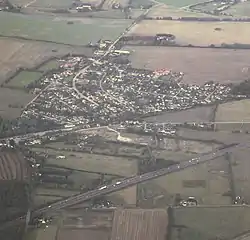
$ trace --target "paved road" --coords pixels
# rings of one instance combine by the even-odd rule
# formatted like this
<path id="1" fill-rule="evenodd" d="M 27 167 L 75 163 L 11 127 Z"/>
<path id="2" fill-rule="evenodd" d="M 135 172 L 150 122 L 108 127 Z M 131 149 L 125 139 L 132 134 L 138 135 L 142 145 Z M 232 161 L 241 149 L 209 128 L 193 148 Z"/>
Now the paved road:
<path id="1" fill-rule="evenodd" d="M 128 178 L 119 181 L 114 184 L 104 185 L 106 186 L 101 186 L 97 189 L 92 190 L 88 192 L 76 195 L 63 200 L 57 202 L 50 205 L 33 211 L 32 214 L 33 217 L 52 211 L 56 211 L 85 201 L 123 189 L 143 182 L 157 178 L 161 176 L 169 174 L 183 170 L 189 167 L 193 167 L 194 166 L 208 161 L 218 159 L 216 158 L 223 156 L 227 152 L 232 152 L 250 146 L 250 144 L 242 143 L 240 144 L 231 144 L 224 148 L 217 149 L 216 151 L 200 155 L 199 156 L 168 167 L 169 168 L 164 168 L 159 170 Z M 4 228 L 12 225 L 17 224 L 21 221 L 25 221 L 26 215 L 0 226 L 0 230 Z"/>
<path id="2" fill-rule="evenodd" d="M 230 152 L 240 148 L 241 147 L 245 147 L 245 144 L 234 144 L 230 146 L 222 149 L 218 149 L 217 151 L 201 155 L 197 157 L 168 167 L 169 168 L 164 168 L 159 170 L 147 173 L 137 176 L 127 178 L 118 182 L 117 183 L 99 187 L 100 188 L 85 193 L 70 197 L 64 200 L 55 203 L 40 209 L 33 212 L 34 215 L 42 214 L 48 211 L 55 210 L 59 210 L 63 208 L 71 206 L 91 199 L 117 191 L 143 182 L 157 178 L 161 176 L 180 171 L 186 168 L 203 163 L 207 161 L 213 160 L 224 155 L 226 152 Z"/>

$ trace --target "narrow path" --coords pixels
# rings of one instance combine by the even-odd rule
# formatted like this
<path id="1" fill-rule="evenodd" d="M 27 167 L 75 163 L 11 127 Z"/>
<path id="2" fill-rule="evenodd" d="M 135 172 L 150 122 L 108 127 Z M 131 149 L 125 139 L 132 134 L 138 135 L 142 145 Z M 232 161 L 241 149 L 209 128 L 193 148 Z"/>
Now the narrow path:
<path id="1" fill-rule="evenodd" d="M 28 7 L 37 1 L 38 0 L 33 0 L 25 5 L 24 6 L 26 9 Z"/>

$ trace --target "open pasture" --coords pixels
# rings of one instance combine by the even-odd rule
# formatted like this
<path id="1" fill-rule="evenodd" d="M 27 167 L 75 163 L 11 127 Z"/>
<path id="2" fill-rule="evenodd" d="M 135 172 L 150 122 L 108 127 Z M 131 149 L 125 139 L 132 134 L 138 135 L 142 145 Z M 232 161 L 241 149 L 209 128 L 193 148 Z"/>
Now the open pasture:
<path id="1" fill-rule="evenodd" d="M 164 5 L 162 4 L 160 5 L 155 7 L 151 9 L 150 10 L 147 16 L 150 17 L 154 18 L 159 17 L 171 17 L 177 19 L 175 18 L 186 17 L 208 17 L 208 15 L 185 10 L 183 9 L 176 8 L 172 6 L 168 5 Z"/>
<path id="2" fill-rule="evenodd" d="M 174 208 L 173 212 L 172 233 L 171 239 L 176 240 L 188 240 L 201 239 L 205 240 L 214 239 L 232 239 L 236 236 L 248 231 L 249 231 L 250 217 L 250 208 L 247 206 L 227 206 L 205 207 Z"/>
<path id="3" fill-rule="evenodd" d="M 243 197 L 247 205 L 250 203 L 250 186 L 249 167 L 250 167 L 249 156 L 250 153 L 249 148 L 245 148 L 231 154 L 232 167 L 234 184 L 235 188 L 235 195 Z"/>
<path id="4" fill-rule="evenodd" d="M 105 156 L 92 154 L 82 153 L 71 151 L 70 152 L 66 151 L 59 151 L 48 149 L 47 152 L 52 156 L 47 159 L 46 164 L 51 164 L 58 167 L 63 167 L 78 170 L 89 171 L 99 173 L 113 174 L 123 176 L 130 176 L 137 173 L 137 162 L 135 161 L 129 160 L 126 158 L 110 156 Z M 56 156 L 62 156 L 62 155 L 66 157 L 62 159 L 57 159 Z"/>
<path id="5" fill-rule="evenodd" d="M 177 72 L 184 72 L 183 82 L 189 84 L 195 84 L 202 85 L 208 81 L 212 81 L 222 83 L 227 83 L 240 82 L 246 80 L 249 76 L 249 66 L 250 58 L 249 51 L 245 50 L 217 49 L 184 48 L 170 47 L 131 47 L 125 47 L 129 50 L 134 51 L 130 58 L 134 67 L 139 68 L 145 68 L 153 70 L 164 68 Z M 177 117 L 180 113 L 176 113 Z M 193 118 L 189 118 L 191 122 Z"/>
<path id="6" fill-rule="evenodd" d="M 220 104 L 217 109 L 215 117 L 216 122 L 228 122 L 228 124 L 219 124 L 221 123 L 216 124 L 216 129 L 219 130 L 224 130 L 231 131 L 236 130 L 249 131 L 250 129 L 250 102 L 249 98 L 244 100 L 236 101 L 224 103 L 225 104 Z"/>
<path id="7" fill-rule="evenodd" d="M 75 1 L 71 0 L 10 0 L 11 3 L 20 6 L 24 7 L 41 8 L 62 9 L 67 9 L 71 7 L 73 2 Z M 90 3 L 94 5 L 97 5 L 101 2 L 98 0 L 86 0 L 85 3 Z"/>
<path id="8" fill-rule="evenodd" d="M 1 117 L 8 119 L 12 119 L 16 118 L 20 116 L 22 110 L 22 106 L 23 106 L 33 99 L 34 97 L 33 95 L 25 92 L 21 90 L 10 89 L 6 88 L 0 88 L 0 113 Z M 11 107 L 10 109 L 10 105 L 15 106 L 15 108 Z"/>
<path id="9" fill-rule="evenodd" d="M 237 17 L 250 17 L 250 1 L 243 1 L 239 2 L 235 5 L 232 6 L 228 9 L 222 12 L 229 14 L 230 14 Z"/>
<path id="10" fill-rule="evenodd" d="M 21 67 L 26 68 L 33 68 L 52 57 L 59 57 L 65 55 L 69 53 L 90 55 L 91 50 L 84 47 L 73 47 L 69 46 L 50 43 L 46 43 L 31 41 L 20 40 L 4 38 L 0 38 L 0 47 L 1 51 L 0 70 L 1 68 L 0 77 L 0 85 L 7 78 L 13 75 L 16 70 Z M 49 67 L 46 62 L 45 66 L 41 66 L 41 70 L 49 70 L 50 65 Z"/>
<path id="11" fill-rule="evenodd" d="M 19 73 L 6 84 L 3 86 L 10 87 L 25 88 L 27 86 L 31 83 L 36 81 L 40 79 L 41 78 L 43 74 L 41 72 L 29 71 L 22 71 Z"/>
<path id="12" fill-rule="evenodd" d="M 211 106 L 206 106 L 202 107 L 198 107 L 186 110 L 175 112 L 170 112 L 164 113 L 159 115 L 146 118 L 144 119 L 149 122 L 168 123 L 168 122 L 175 123 L 194 122 L 208 122 L 212 120 L 213 112 L 213 107 Z"/>
<path id="13" fill-rule="evenodd" d="M 96 239 L 109 240 L 110 238 L 110 232 L 104 228 L 100 229 L 86 229 L 82 228 L 77 229 L 77 227 L 73 227 L 75 228 L 66 228 L 59 230 L 57 238 L 59 240 L 66 240 L 70 239 L 79 240 L 85 239 L 88 240 L 98 240 Z M 83 237 L 84 235 L 84 238 Z"/>
<path id="14" fill-rule="evenodd" d="M 176 36 L 176 43 L 183 45 L 191 44 L 195 46 L 207 46 L 213 44 L 217 46 L 221 45 L 222 43 L 231 44 L 237 43 L 246 44 L 250 44 L 250 38 L 249 40 L 250 30 L 250 23 L 246 22 L 241 23 L 237 22 L 193 22 L 173 21 L 151 20 L 144 20 L 139 24 L 133 27 L 128 35 L 145 36 L 153 36 L 160 33 L 172 34 Z M 220 30 L 214 30 L 216 29 L 222 29 Z"/>
<path id="15" fill-rule="evenodd" d="M 167 5 L 173 6 L 174 7 L 179 8 L 195 4 L 200 2 L 204 2 L 204 0 L 162 0 L 158 1 L 161 2 Z"/>
<path id="16" fill-rule="evenodd" d="M 14 14 L 4 12 L 0 12 L 0 35 L 4 36 L 15 37 L 19 37 L 27 39 L 37 40 L 44 41 L 82 46 L 87 44 L 91 41 L 92 42 L 98 41 L 100 38 L 109 39 L 113 40 L 114 39 L 121 34 L 124 30 L 132 21 L 123 19 L 116 20 L 104 19 L 76 18 L 68 18 L 47 16 L 45 19 L 43 16 L 28 15 Z"/>

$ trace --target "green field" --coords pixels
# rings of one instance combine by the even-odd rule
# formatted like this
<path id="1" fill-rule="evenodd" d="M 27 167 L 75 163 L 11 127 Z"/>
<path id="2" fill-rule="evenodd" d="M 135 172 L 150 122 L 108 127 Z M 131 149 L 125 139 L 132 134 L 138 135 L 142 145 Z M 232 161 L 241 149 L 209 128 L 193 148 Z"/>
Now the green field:
<path id="1" fill-rule="evenodd" d="M 54 1 L 48 0 L 38 0 L 34 1 L 28 0 L 10 0 L 11 3 L 20 6 L 24 6 L 28 4 L 29 7 L 50 7 L 63 8 L 67 8 L 71 6 L 73 1 L 71 0 L 52 0 Z"/>
<path id="2" fill-rule="evenodd" d="M 57 69 L 59 68 L 59 64 L 57 60 L 51 60 L 47 62 L 41 66 L 37 69 L 39 71 L 46 72 L 53 69 Z"/>
<path id="3" fill-rule="evenodd" d="M 160 0 L 158 1 L 168 5 L 178 7 L 183 7 L 191 5 L 198 3 L 204 2 L 206 0 Z"/>
<path id="4" fill-rule="evenodd" d="M 69 44 L 74 45 L 85 45 L 91 41 L 96 41 L 101 38 L 113 40 L 123 32 L 127 26 L 131 24 L 132 20 L 127 20 L 93 19 L 71 19 L 55 17 L 48 17 L 44 18 L 41 16 L 25 15 L 8 13 L 4 12 L 0 12 L 0 35 L 6 36 L 21 37 L 28 39 L 48 41 L 59 43 Z"/>
<path id="5" fill-rule="evenodd" d="M 14 87 L 24 87 L 33 82 L 39 79 L 43 74 L 40 72 L 25 71 L 21 71 L 20 73 L 13 78 L 8 82 L 7 86 Z"/>
<path id="6" fill-rule="evenodd" d="M 231 7 L 225 11 L 223 12 L 230 14 L 234 15 L 232 16 L 237 16 L 250 17 L 250 1 L 246 1 L 248 2 L 241 2 Z"/>

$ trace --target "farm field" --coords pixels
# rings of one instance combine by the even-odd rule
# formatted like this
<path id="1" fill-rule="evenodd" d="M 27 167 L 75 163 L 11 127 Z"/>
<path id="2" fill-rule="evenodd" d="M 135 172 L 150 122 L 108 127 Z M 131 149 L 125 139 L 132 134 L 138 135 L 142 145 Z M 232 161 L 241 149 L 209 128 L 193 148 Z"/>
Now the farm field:
<path id="1" fill-rule="evenodd" d="M 103 229 L 97 229 L 93 230 L 89 229 L 79 229 L 73 228 L 75 229 L 69 229 L 65 228 L 60 230 L 56 239 L 61 240 L 66 240 L 74 238 L 72 239 L 76 240 L 82 240 L 84 235 L 84 239 L 89 240 L 97 240 L 95 239 L 109 240 L 110 234 L 110 232 L 102 228 Z"/>
<path id="2" fill-rule="evenodd" d="M 54 166 L 68 168 L 78 170 L 89 171 L 98 173 L 102 173 L 118 175 L 123 176 L 130 176 L 137 173 L 137 162 L 129 160 L 126 158 L 110 156 L 105 156 L 92 154 L 82 153 L 71 151 L 60 151 L 49 149 L 45 149 L 49 154 L 53 156 L 47 159 L 46 164 L 52 165 Z M 56 156 L 60 155 L 64 155 L 66 157 L 63 159 L 56 159 Z M 32 149 L 38 151 L 44 151 L 41 149 L 36 149 Z"/>
<path id="3" fill-rule="evenodd" d="M 178 139 L 164 138 L 160 145 L 161 149 L 167 149 L 165 150 L 153 150 L 158 158 L 163 158 L 167 160 L 170 159 L 175 161 L 179 161 L 186 160 L 193 157 L 197 153 L 199 154 L 209 152 L 213 150 L 213 149 L 218 146 L 216 144 L 206 143 L 201 142 L 197 141 L 182 140 Z"/>
<path id="4" fill-rule="evenodd" d="M 133 66 L 137 68 L 145 68 L 153 70 L 165 68 L 178 72 L 184 72 L 183 82 L 189 84 L 195 84 L 202 85 L 207 82 L 212 80 L 213 81 L 223 83 L 232 83 L 236 82 L 238 83 L 249 78 L 249 69 L 248 71 L 249 66 L 250 56 L 247 50 L 211 49 L 187 48 L 158 47 L 128 46 L 125 48 L 133 52 L 130 57 Z M 177 115 L 183 113 L 182 112 L 171 115 Z M 189 118 L 192 122 L 192 117 Z M 198 67 L 199 71 L 196 71 Z M 187 110 L 192 111 L 196 110 Z"/>
<path id="5" fill-rule="evenodd" d="M 73 2 L 72 0 L 52 0 L 54 1 L 46 0 L 38 0 L 34 1 L 30 0 L 10 0 L 10 2 L 19 6 L 29 7 L 40 8 L 47 8 L 62 9 L 66 9 L 71 7 Z M 86 3 L 98 4 L 101 2 L 98 0 L 87 0 Z"/>
<path id="6" fill-rule="evenodd" d="M 248 1 L 244 1 L 243 3 L 243 1 L 238 3 L 237 4 L 232 6 L 228 9 L 224 11 L 222 11 L 228 14 L 232 14 L 233 16 L 246 17 L 250 17 L 250 2 Z"/>
<path id="7" fill-rule="evenodd" d="M 245 232 L 249 231 L 250 217 L 250 208 L 242 206 L 229 207 L 225 206 L 223 207 L 217 206 L 219 207 L 199 207 L 177 208 L 173 209 L 173 221 L 172 225 L 178 225 L 181 227 L 172 227 L 172 235 L 171 239 L 176 240 L 187 240 L 202 239 L 206 240 L 211 239 L 230 239 Z"/>
<path id="8" fill-rule="evenodd" d="M 5 88 L 0 88 L 0 113 L 1 117 L 8 119 L 13 119 L 19 117 L 21 113 L 23 105 L 24 106 L 25 105 L 35 97 L 33 95 L 20 90 L 11 89 Z M 15 106 L 15 108 L 11 107 L 10 109 L 10 105 Z"/>
<path id="9" fill-rule="evenodd" d="M 213 44 L 217 46 L 221 45 L 222 43 L 231 44 L 237 43 L 246 44 L 250 44 L 249 36 L 250 34 L 250 23 L 224 22 L 189 22 L 175 21 L 147 20 L 143 20 L 141 23 L 133 27 L 130 31 L 128 35 L 147 36 L 153 36 L 159 33 L 168 33 L 172 34 L 176 36 L 176 42 L 183 45 L 191 44 L 197 46 L 207 46 Z M 215 28 L 221 28 L 221 31 L 216 31 Z"/>
<path id="10" fill-rule="evenodd" d="M 232 133 L 232 129 L 229 131 L 202 131 L 184 128 L 178 128 L 178 136 L 192 140 L 197 141 L 197 140 L 204 141 L 212 141 L 216 142 L 216 141 L 220 143 L 229 144 L 237 142 L 248 142 L 250 141 L 250 137 L 249 134 L 241 133 Z M 224 124 L 227 125 L 231 125 L 229 124 Z"/>
<path id="11" fill-rule="evenodd" d="M 204 2 L 204 0 L 161 0 L 158 2 L 161 2 L 167 5 L 168 5 L 180 8 L 181 7 L 183 7 L 195 4 L 200 2 Z"/>
<path id="12" fill-rule="evenodd" d="M 57 43 L 61 43 L 82 46 L 87 44 L 91 41 L 93 42 L 97 41 L 101 38 L 108 39 L 115 39 L 118 35 L 122 33 L 125 28 L 133 21 L 129 20 L 113 20 L 101 19 L 101 20 L 85 18 L 83 19 L 79 18 L 71 19 L 73 18 L 54 17 L 48 16 L 44 19 L 43 16 L 26 15 L 14 14 L 2 12 L 0 14 L 0 35 L 4 36 L 15 37 L 19 37 L 27 39 L 46 41 Z"/>
<path id="13" fill-rule="evenodd" d="M 199 107 L 186 110 L 177 112 L 170 113 L 164 113 L 160 115 L 146 118 L 144 119 L 148 122 L 152 122 L 163 123 L 169 122 L 173 123 L 196 122 L 208 122 L 212 120 L 214 107 L 212 106 L 206 106 L 204 107 Z M 185 78 L 184 76 L 184 80 L 185 82 Z"/>
<path id="14" fill-rule="evenodd" d="M 103 9 L 107 10 L 108 9 L 112 9 L 112 5 L 115 4 L 119 4 L 123 7 L 126 7 L 128 4 L 129 0 L 106 0 L 103 5 Z"/>
<path id="15" fill-rule="evenodd" d="M 40 79 L 41 78 L 43 74 L 41 72 L 29 71 L 22 71 L 19 73 L 6 84 L 3 86 L 10 87 L 25 88 L 26 86 L 35 81 Z"/>
<path id="16" fill-rule="evenodd" d="M 56 60 L 51 60 L 47 62 L 41 66 L 37 69 L 39 71 L 46 72 L 53 69 L 58 69 L 59 67 L 59 62 Z"/>
<path id="17" fill-rule="evenodd" d="M 33 199 L 33 202 L 36 207 L 50 203 L 55 202 L 53 201 L 58 201 L 62 199 L 62 197 L 51 196 L 35 195 Z"/>
<path id="18" fill-rule="evenodd" d="M 107 199 L 109 199 L 117 206 L 136 206 L 137 194 L 137 186 L 133 186 L 120 191 L 115 192 L 111 194 L 107 195 Z M 114 181 L 115 182 L 118 180 Z"/>
<path id="19" fill-rule="evenodd" d="M 80 192 L 75 191 L 72 191 L 64 189 L 45 188 L 41 186 L 35 189 L 35 193 L 36 195 L 45 196 L 49 196 L 47 195 L 58 197 L 66 197 L 74 195 Z"/>
<path id="20" fill-rule="evenodd" d="M 235 188 L 235 192 L 236 196 L 242 196 L 245 200 L 248 205 L 250 202 L 250 181 L 249 172 L 248 170 L 250 166 L 249 159 L 249 155 L 250 153 L 249 148 L 245 148 L 240 151 L 235 152 L 231 154 L 232 168 L 233 172 L 233 176 Z"/>
<path id="21" fill-rule="evenodd" d="M 37 231 L 37 235 L 36 240 L 45 240 L 43 239 L 50 240 L 54 240 L 56 239 L 58 226 L 54 225 L 50 225 L 50 226 L 46 228 L 46 230 L 42 228 L 38 230 Z"/>
<path id="22" fill-rule="evenodd" d="M 90 55 L 92 50 L 84 47 L 71 47 L 69 46 L 50 43 L 45 43 L 32 41 L 16 40 L 17 39 L 0 38 L 0 47 L 2 55 L 0 62 L 0 70 L 1 68 L 0 77 L 0 85 L 7 78 L 13 75 L 16 70 L 20 67 L 27 68 L 33 68 L 52 57 L 60 57 L 69 53 L 82 54 Z"/>
<path id="23" fill-rule="evenodd" d="M 170 17 L 174 18 L 185 17 L 208 17 L 208 15 L 206 14 L 198 13 L 177 8 L 174 7 L 169 5 L 164 5 L 162 4 L 150 10 L 147 16 L 150 17 L 156 18 L 157 17 Z"/>
<path id="24" fill-rule="evenodd" d="M 230 124 L 231 131 L 232 130 L 236 129 L 249 130 L 250 128 L 250 100 L 247 99 L 243 100 L 225 103 L 218 106 L 215 117 L 216 122 L 224 122 L 222 121 L 229 122 L 237 122 L 234 124 Z M 225 130 L 229 129 L 229 126 L 220 124 L 217 124 L 216 128 L 219 130 Z M 244 125 L 244 122 L 248 122 L 246 123 Z"/>
<path id="25" fill-rule="evenodd" d="M 222 205 L 226 205 L 231 203 L 230 197 L 223 195 L 230 190 L 230 187 L 228 177 L 228 163 L 222 158 L 215 161 L 190 168 L 188 168 L 180 172 L 170 174 L 159 178 L 154 180 L 150 183 L 144 183 L 140 184 L 141 193 L 140 195 L 140 199 L 147 199 L 152 201 L 153 207 L 158 206 L 164 207 L 169 204 L 174 204 L 175 195 L 180 194 L 182 199 L 187 199 L 190 195 L 196 198 L 199 204 L 203 204 L 214 205 L 218 204 Z M 163 196 L 160 199 L 159 196 Z"/>
<path id="26" fill-rule="evenodd" d="M 122 239 L 128 239 L 135 240 L 133 239 L 142 240 L 149 240 L 154 239 L 163 240 L 165 239 L 168 222 L 167 214 L 166 210 L 160 209 L 149 210 L 139 209 L 128 209 L 122 210 L 116 210 L 114 214 L 113 224 L 111 236 L 111 240 Z"/>

